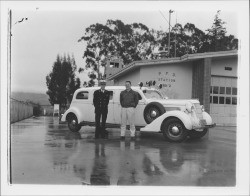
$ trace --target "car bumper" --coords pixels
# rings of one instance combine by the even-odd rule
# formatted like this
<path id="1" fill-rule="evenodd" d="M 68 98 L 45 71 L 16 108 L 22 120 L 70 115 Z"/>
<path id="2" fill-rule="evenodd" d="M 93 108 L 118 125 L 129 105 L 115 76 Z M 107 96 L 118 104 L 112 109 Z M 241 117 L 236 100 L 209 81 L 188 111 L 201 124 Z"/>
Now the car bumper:
<path id="1" fill-rule="evenodd" d="M 194 126 L 193 129 L 195 129 L 197 131 L 203 131 L 205 129 L 212 128 L 216 126 L 216 125 L 214 122 L 213 124 L 207 125 Z"/>
<path id="2" fill-rule="evenodd" d="M 205 128 L 212 128 L 216 126 L 216 123 L 214 123 L 210 125 L 205 125 Z"/>

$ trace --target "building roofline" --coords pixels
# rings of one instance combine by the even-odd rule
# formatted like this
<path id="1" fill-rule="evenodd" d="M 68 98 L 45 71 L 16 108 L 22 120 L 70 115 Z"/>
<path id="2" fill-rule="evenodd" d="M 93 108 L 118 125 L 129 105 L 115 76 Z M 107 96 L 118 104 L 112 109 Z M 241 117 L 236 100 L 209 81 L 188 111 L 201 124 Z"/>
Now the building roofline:
<path id="1" fill-rule="evenodd" d="M 237 56 L 238 54 L 238 50 L 232 50 L 228 51 L 210 52 L 200 53 L 190 54 L 186 54 L 180 57 L 172 58 L 164 58 L 160 59 L 148 60 L 134 61 L 116 73 L 107 78 L 107 80 L 112 80 L 118 77 L 123 75 L 128 72 L 137 68 L 141 66 L 156 64 L 162 64 L 177 63 L 189 61 L 206 58 L 227 57 L 225 56 Z"/>

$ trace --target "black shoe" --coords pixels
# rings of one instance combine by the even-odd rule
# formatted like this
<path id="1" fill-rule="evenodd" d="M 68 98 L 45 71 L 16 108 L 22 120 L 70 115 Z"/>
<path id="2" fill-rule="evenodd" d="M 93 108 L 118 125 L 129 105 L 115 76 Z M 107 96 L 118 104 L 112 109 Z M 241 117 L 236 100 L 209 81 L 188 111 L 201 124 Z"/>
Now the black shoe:
<path id="1" fill-rule="evenodd" d="M 104 130 L 104 134 L 107 135 L 109 134 L 107 130 Z"/>
<path id="2" fill-rule="evenodd" d="M 125 140 L 125 136 L 121 136 L 120 138 L 121 140 Z"/>
<path id="3" fill-rule="evenodd" d="M 101 138 L 104 139 L 108 139 L 108 135 L 104 134 L 106 135 L 102 135 Z"/>
<path id="4" fill-rule="evenodd" d="M 135 136 L 131 136 L 130 140 L 131 138 L 131 141 L 135 141 L 136 140 Z"/>

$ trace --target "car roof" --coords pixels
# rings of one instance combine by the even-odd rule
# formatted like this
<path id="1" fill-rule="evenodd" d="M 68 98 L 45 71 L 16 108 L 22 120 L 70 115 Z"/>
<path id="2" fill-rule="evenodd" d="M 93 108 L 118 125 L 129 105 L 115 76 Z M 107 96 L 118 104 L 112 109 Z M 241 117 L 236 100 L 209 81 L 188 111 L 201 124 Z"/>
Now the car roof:
<path id="1" fill-rule="evenodd" d="M 108 90 L 125 90 L 125 86 L 106 86 L 105 89 Z M 77 91 L 92 90 L 97 90 L 101 88 L 98 86 L 94 86 L 96 87 L 86 87 L 80 88 L 75 91 L 79 92 Z M 143 90 L 147 90 L 145 89 L 150 90 L 148 89 L 154 90 L 158 90 L 154 88 L 152 87 L 153 88 L 147 87 L 141 87 L 141 88 L 138 86 L 132 86 L 130 87 L 134 90 L 141 90 L 139 89 Z"/>

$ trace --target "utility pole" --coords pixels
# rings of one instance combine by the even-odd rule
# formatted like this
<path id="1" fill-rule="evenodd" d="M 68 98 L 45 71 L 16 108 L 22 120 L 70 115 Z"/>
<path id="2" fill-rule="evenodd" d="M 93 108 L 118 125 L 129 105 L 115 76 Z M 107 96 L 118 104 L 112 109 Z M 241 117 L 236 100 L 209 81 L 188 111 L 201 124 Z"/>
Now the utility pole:
<path id="1" fill-rule="evenodd" d="M 169 29 L 168 42 L 168 56 L 170 56 L 170 33 L 171 19 L 171 13 L 173 13 L 173 10 L 170 9 L 169 12 Z"/>
<path id="2" fill-rule="evenodd" d="M 176 18 L 175 31 L 175 53 L 174 57 L 176 57 L 176 42 L 177 42 L 176 38 L 177 28 L 176 30 L 177 18 L 177 12 L 176 14 Z"/>
<path id="3" fill-rule="evenodd" d="M 8 50 L 9 48 L 8 53 L 8 74 L 11 74 L 11 44 L 12 28 L 12 12 L 10 8 L 8 15 L 9 13 L 8 26 Z M 10 156 L 9 155 L 9 160 L 8 160 L 9 162 L 10 168 L 9 177 L 8 175 L 10 183 L 12 184 L 12 169 L 11 154 L 12 149 L 11 151 L 11 149 L 12 145 L 11 147 L 11 142 L 9 142 L 9 148 L 9 152 L 8 152 Z M 7 91 L 8 97 L 10 97 L 11 89 L 10 91 L 11 87 L 11 78 L 10 76 L 8 80 L 9 84 L 9 87 Z M 10 119 L 11 115 L 10 107 L 7 107 L 10 115 L 9 116 Z M 11 132 L 9 129 L 9 138 L 11 138 Z M 8 119 L 9 121 L 11 120 L 9 119 Z"/>

